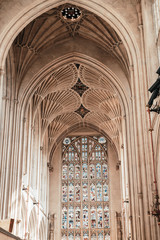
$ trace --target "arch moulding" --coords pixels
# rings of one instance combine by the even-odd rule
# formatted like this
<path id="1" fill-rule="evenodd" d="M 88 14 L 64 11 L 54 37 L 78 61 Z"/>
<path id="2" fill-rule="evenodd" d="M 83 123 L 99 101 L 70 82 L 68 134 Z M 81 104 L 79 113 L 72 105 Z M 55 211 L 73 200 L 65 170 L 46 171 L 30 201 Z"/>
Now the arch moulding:
<path id="1" fill-rule="evenodd" d="M 4 69 L 5 61 L 8 52 L 11 45 L 13 41 L 20 32 L 24 28 L 32 21 L 39 16 L 45 12 L 53 8 L 66 3 L 74 4 L 78 6 L 82 7 L 94 13 L 100 17 L 105 21 L 109 23 L 118 34 L 121 38 L 126 48 L 131 66 L 138 61 L 140 54 L 139 49 L 134 36 L 129 26 L 127 26 L 126 22 L 114 9 L 107 5 L 105 6 L 103 1 L 95 2 L 94 0 L 88 1 L 83 0 L 79 1 L 75 0 L 71 1 L 66 1 L 48 0 L 46 1 L 42 0 L 37 1 L 39 2 L 34 2 L 26 8 L 19 12 L 19 14 L 14 17 L 2 32 L 0 38 L 1 45 L 1 49 L 0 68 Z"/>

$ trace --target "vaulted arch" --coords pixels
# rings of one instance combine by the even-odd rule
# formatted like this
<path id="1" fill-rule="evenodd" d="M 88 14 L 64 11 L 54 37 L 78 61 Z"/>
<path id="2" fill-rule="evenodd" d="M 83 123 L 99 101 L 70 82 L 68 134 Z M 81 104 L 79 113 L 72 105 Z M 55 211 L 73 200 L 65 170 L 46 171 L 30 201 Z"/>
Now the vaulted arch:
<path id="1" fill-rule="evenodd" d="M 147 51 L 144 45 L 146 33 L 143 29 L 143 14 L 140 1 L 94 1 L 77 0 L 71 1 L 43 0 L 35 1 L 28 0 L 24 1 L 14 0 L 20 6 L 16 9 L 11 1 L 7 1 L 5 16 L 0 14 L 5 19 L 4 26 L 0 25 L 0 40 L 1 44 L 0 69 L 1 84 L 0 92 L 2 96 L 0 102 L 2 123 L 0 127 L 1 136 L 0 147 L 2 161 L 1 165 L 2 173 L 2 195 L 2 219 L 12 215 L 15 219 L 19 216 L 18 207 L 21 203 L 22 183 L 27 174 L 27 190 L 33 184 L 28 192 L 30 202 L 37 205 L 37 213 L 33 210 L 27 224 L 35 239 L 40 232 L 32 228 L 33 223 L 39 228 L 40 220 L 36 216 L 43 215 L 47 223 L 49 192 L 49 171 L 54 169 L 56 151 L 60 146 L 62 139 L 69 133 L 75 134 L 76 130 L 87 129 L 101 133 L 106 136 L 110 145 L 110 156 L 114 161 L 112 172 L 121 168 L 121 198 L 118 203 L 122 205 L 121 214 L 123 225 L 124 238 L 145 239 L 152 239 L 156 231 L 156 226 L 152 217 L 147 217 L 152 201 L 151 191 L 152 173 L 152 168 L 148 168 L 151 154 L 148 146 L 149 142 L 147 130 L 148 124 L 145 106 L 147 97 L 148 71 L 146 64 Z M 82 13 L 78 21 L 68 21 L 63 17 L 62 12 L 68 5 L 79 9 Z M 116 213 L 116 224 L 120 224 L 120 214 Z M 14 232 L 18 232 L 18 226 L 14 225 Z M 36 187 L 33 181 L 34 175 L 37 182 Z M 27 200 L 27 209 L 32 207 Z M 40 231 L 41 239 L 44 234 Z M 150 229 L 152 224 L 155 230 Z M 10 185 L 6 190 L 5 185 Z"/>

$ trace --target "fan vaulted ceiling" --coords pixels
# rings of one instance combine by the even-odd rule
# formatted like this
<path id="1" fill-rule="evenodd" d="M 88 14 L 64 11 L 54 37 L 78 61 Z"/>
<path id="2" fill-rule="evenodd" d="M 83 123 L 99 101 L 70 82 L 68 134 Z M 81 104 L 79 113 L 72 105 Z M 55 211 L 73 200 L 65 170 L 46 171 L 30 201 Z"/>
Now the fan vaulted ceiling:
<path id="1" fill-rule="evenodd" d="M 61 68 L 45 79 L 37 89 L 33 97 L 34 112 L 36 112 L 37 107 L 40 106 L 41 110 L 41 119 L 42 133 L 48 131 L 49 143 L 49 148 L 51 149 L 53 145 L 61 134 L 75 124 L 86 123 L 91 124 L 105 131 L 113 140 L 117 147 L 119 143 L 119 132 L 121 129 L 121 107 L 116 92 L 110 83 L 109 79 L 102 74 L 93 69 L 80 64 L 77 69 L 77 64 L 73 63 Z M 87 86 L 82 96 L 78 95 L 79 90 L 72 90 L 77 81 L 81 81 L 82 85 Z M 82 111 L 77 111 L 81 106 L 88 111 L 83 117 Z"/>
<path id="2" fill-rule="evenodd" d="M 41 120 L 42 136 L 48 133 L 49 143 L 49 149 L 51 150 L 58 137 L 66 130 L 78 123 L 84 123 L 91 124 L 105 131 L 113 140 L 117 147 L 119 144 L 119 131 L 121 131 L 121 108 L 117 94 L 108 78 L 99 72 L 78 62 L 63 66 L 45 78 L 41 84 L 35 91 L 33 98 L 33 111 L 34 115 L 39 107 L 41 110 Z M 127 77 L 129 70 L 127 53 L 121 39 L 110 25 L 94 14 L 84 9 L 80 8 L 81 14 L 80 20 L 72 21 L 66 21 L 61 14 L 62 10 L 68 5 L 64 5 L 53 9 L 43 14 L 30 23 L 18 36 L 15 40 L 13 46 L 14 55 L 16 56 L 15 60 L 17 76 L 17 81 L 20 87 L 24 77 L 29 68 L 38 56 L 42 53 L 44 49 L 48 49 L 54 44 L 75 39 L 80 38 L 92 41 L 102 50 L 116 59 Z"/>
<path id="3" fill-rule="evenodd" d="M 129 72 L 128 61 L 127 53 L 123 43 L 120 38 L 111 26 L 96 15 L 84 9 L 80 8 L 82 16 L 79 20 L 75 21 L 67 21 L 62 17 L 61 12 L 68 4 L 66 4 L 53 9 L 43 14 L 37 18 L 28 25 L 23 30 L 14 41 L 14 51 L 16 58 L 17 76 L 20 81 L 33 61 L 44 49 L 48 48 L 52 45 L 62 42 L 66 41 L 70 41 L 71 39 L 80 38 L 90 40 L 96 44 L 100 48 L 105 52 L 111 55 L 116 58 L 119 63 L 127 76 Z"/>

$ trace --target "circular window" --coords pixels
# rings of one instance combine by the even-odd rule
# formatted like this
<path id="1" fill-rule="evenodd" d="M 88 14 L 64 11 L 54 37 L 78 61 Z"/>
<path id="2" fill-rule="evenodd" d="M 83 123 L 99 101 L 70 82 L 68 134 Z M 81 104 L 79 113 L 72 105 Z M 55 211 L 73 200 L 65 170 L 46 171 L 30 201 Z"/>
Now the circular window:
<path id="1" fill-rule="evenodd" d="M 70 138 L 65 138 L 63 142 L 63 144 L 68 145 L 72 142 L 71 141 Z"/>
<path id="2" fill-rule="evenodd" d="M 100 137 L 98 140 L 99 143 L 102 144 L 106 143 L 106 138 L 104 137 Z"/>
<path id="3" fill-rule="evenodd" d="M 69 20 L 74 21 L 79 19 L 81 15 L 81 10 L 75 7 L 71 6 L 69 7 L 65 7 L 67 8 L 62 9 L 61 14 L 62 12 L 62 16 L 65 20 Z"/>

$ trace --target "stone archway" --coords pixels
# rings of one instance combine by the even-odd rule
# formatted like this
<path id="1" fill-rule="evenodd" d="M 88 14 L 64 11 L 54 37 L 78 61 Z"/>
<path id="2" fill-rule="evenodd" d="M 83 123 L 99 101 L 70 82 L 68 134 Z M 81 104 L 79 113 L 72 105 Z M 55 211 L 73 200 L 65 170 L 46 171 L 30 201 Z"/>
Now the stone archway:
<path id="1" fill-rule="evenodd" d="M 144 192 L 145 199 L 147 199 L 148 195 L 147 191 L 142 183 L 146 181 L 146 176 L 145 159 L 148 149 L 143 148 L 143 143 L 147 144 L 145 129 L 146 125 L 142 121 L 142 116 L 146 114 L 143 106 L 146 100 L 141 98 L 141 95 L 146 96 L 144 86 L 146 78 L 145 73 L 144 75 L 145 66 L 140 64 L 143 59 L 137 42 L 132 31 L 125 22 L 123 17 L 119 15 L 109 5 L 98 4 L 92 1 L 87 4 L 85 0 L 80 2 L 74 1 L 75 4 L 93 12 L 98 16 L 99 16 L 113 28 L 119 35 L 124 43 L 125 48 L 129 58 L 130 88 L 131 90 L 129 94 L 119 83 L 119 79 L 112 72 L 97 61 L 92 61 L 92 67 L 99 65 L 98 69 L 107 74 L 114 83 L 118 91 L 124 110 L 125 115 L 122 124 L 122 135 L 120 140 L 121 144 L 121 158 L 126 160 L 123 166 L 126 177 L 124 181 L 124 185 L 128 184 L 130 188 L 130 210 L 132 213 L 132 231 L 133 237 L 139 239 L 142 235 L 145 240 L 144 217 L 148 225 L 150 224 L 147 215 L 147 203 L 141 197 L 141 193 Z M 73 64 L 73 59 L 67 55 L 65 57 L 52 59 L 52 64 L 48 63 L 48 66 L 41 69 L 41 72 L 31 72 L 35 78 L 31 79 L 36 81 L 27 86 L 26 82 L 20 90 L 22 94 L 19 99 L 15 98 L 13 100 L 13 115 L 9 121 L 8 117 L 10 106 L 7 99 L 11 96 L 4 96 L 2 105 L 3 115 L 7 122 L 4 121 L 3 128 L 3 134 L 5 134 L 7 127 L 11 124 L 8 134 L 11 137 L 13 133 L 13 139 L 6 137 L 2 142 L 3 157 L 7 156 L 7 162 L 9 162 L 9 155 L 5 147 L 8 140 L 15 143 L 11 152 L 14 153 L 14 166 L 22 166 L 23 159 L 21 158 L 23 151 L 24 135 L 25 115 L 23 114 L 26 110 L 28 101 L 29 101 L 40 83 L 40 78 L 47 76 L 48 72 L 55 69 L 57 59 L 59 66 L 65 65 L 70 59 Z M 7 26 L 2 34 L 2 57 L 0 63 L 3 73 L 6 57 L 13 40 L 24 27 L 32 20 L 43 13 L 60 4 L 56 1 L 41 1 L 37 6 L 35 2 L 33 4 L 27 6 L 25 10 L 19 13 L 12 23 Z M 20 182 L 17 184 L 17 179 L 13 175 L 15 187 L 18 185 L 19 189 L 15 190 L 15 195 L 18 196 L 20 191 L 21 186 Z M 136 229 L 137 216 L 141 216 L 140 227 Z M 80 62 L 82 57 L 84 62 L 84 56 L 76 55 L 76 57 L 72 57 Z M 150 237 L 151 232 L 150 228 L 146 228 L 149 232 L 145 235 Z M 2 77 L 2 82 L 6 88 L 5 78 Z M 18 202 L 17 206 L 13 215 L 17 215 Z M 135 172 L 133 168 L 133 163 L 137 167 Z M 16 128 L 15 123 L 20 125 L 19 129 Z M 22 176 L 22 172 L 19 168 L 20 174 L 20 180 Z M 134 194 L 139 195 L 138 201 Z M 17 135 L 19 141 L 16 142 Z M 10 190 L 10 195 L 12 195 L 12 190 Z M 73 1 L 69 1 L 69 3 L 73 3 Z M 142 134 L 138 134 L 140 130 Z M 21 143 L 19 147 L 19 142 Z"/>

